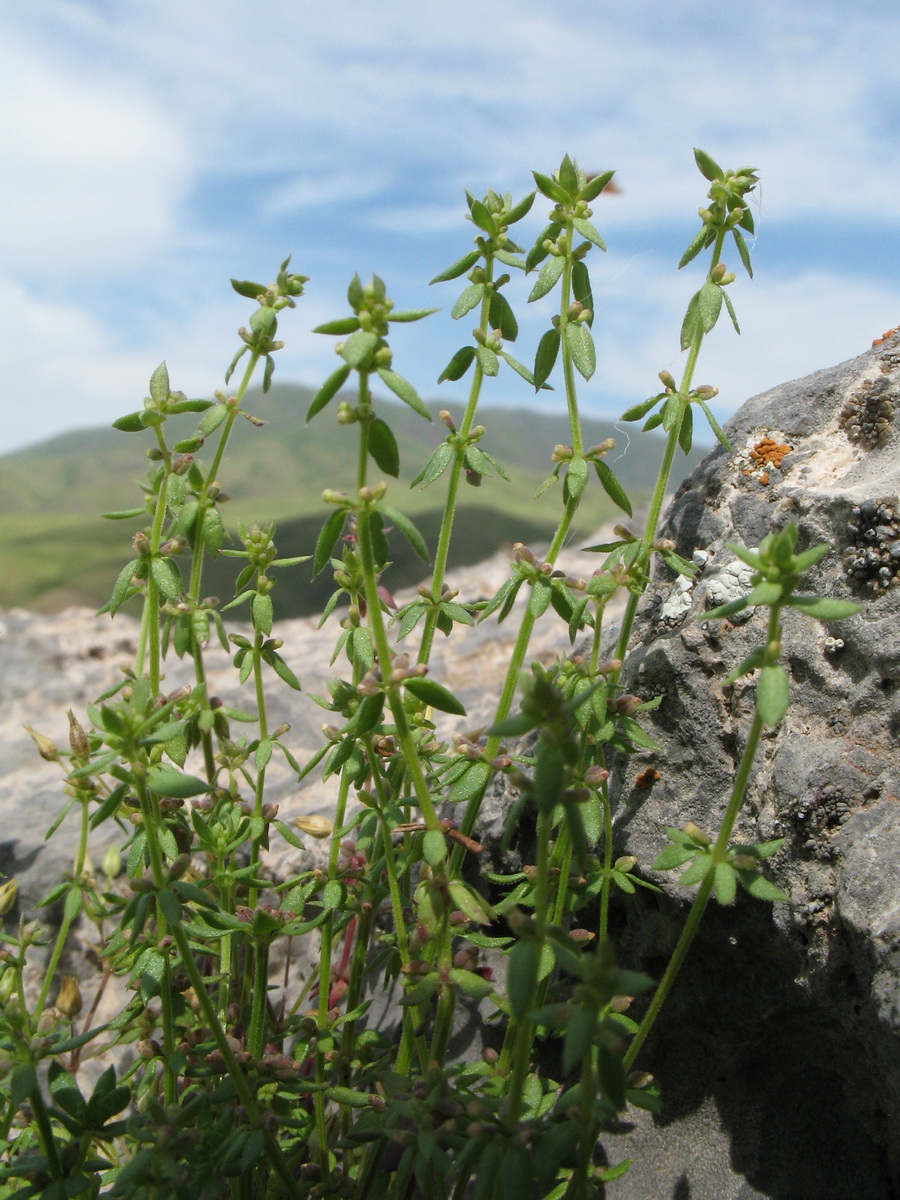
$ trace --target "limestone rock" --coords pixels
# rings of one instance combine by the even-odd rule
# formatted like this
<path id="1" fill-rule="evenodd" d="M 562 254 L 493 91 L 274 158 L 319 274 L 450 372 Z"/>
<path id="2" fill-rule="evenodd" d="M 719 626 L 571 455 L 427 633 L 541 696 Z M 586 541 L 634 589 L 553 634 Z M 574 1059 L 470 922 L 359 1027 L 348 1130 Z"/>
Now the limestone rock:
<path id="1" fill-rule="evenodd" d="M 897 339 L 856 359 L 749 399 L 725 428 L 736 455 L 717 447 L 677 492 L 662 532 L 688 560 L 700 549 L 709 555 L 682 616 L 670 602 L 675 577 L 664 567 L 644 599 L 622 683 L 643 698 L 664 696 L 647 727 L 662 749 L 649 758 L 662 775 L 649 793 L 633 785 L 648 755 L 615 763 L 617 852 L 635 854 L 645 871 L 666 844 L 666 828 L 692 822 L 714 835 L 719 827 L 752 716 L 756 684 L 750 678 L 724 689 L 721 681 L 764 637 L 765 610 L 741 622 L 705 621 L 703 614 L 733 580 L 731 541 L 753 548 L 770 529 L 796 520 L 803 548 L 825 542 L 834 549 L 805 578 L 804 591 L 861 600 L 864 611 L 842 622 L 821 623 L 790 610 L 785 621 L 783 658 L 791 677 L 791 710 L 760 747 L 735 841 L 786 840 L 767 872 L 790 898 L 773 906 L 742 896 L 730 910 L 710 904 L 697 940 L 642 1059 L 663 1083 L 664 1114 L 654 1131 L 643 1126 L 603 1142 L 614 1161 L 634 1152 L 636 1165 L 611 1194 L 619 1200 L 686 1196 L 694 1200 L 843 1200 L 850 1197 L 884 1200 L 900 1194 L 900 586 L 900 532 L 900 430 L 889 420 L 900 388 Z M 653 875 L 664 895 L 629 897 L 619 910 L 615 939 L 624 963 L 660 976 L 694 890 L 677 886 L 677 872 Z M 853 397 L 878 391 L 879 437 L 860 440 L 846 414 Z"/>

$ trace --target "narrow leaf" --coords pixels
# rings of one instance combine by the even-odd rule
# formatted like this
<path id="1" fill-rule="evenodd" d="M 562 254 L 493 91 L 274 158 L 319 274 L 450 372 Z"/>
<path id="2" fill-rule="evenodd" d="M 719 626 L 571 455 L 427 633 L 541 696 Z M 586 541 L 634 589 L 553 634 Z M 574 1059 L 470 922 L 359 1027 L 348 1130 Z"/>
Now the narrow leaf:
<path id="1" fill-rule="evenodd" d="M 446 687 L 427 677 L 413 676 L 404 681 L 404 688 L 430 707 L 455 715 L 465 715 L 466 711 L 464 706 Z"/>
<path id="2" fill-rule="evenodd" d="M 430 284 L 452 280 L 463 274 L 476 264 L 480 256 L 479 250 L 473 250 L 458 260 L 445 270 L 430 280 Z"/>
<path id="3" fill-rule="evenodd" d="M 386 368 L 377 368 L 377 374 L 389 389 L 417 413 L 429 421 L 433 420 L 431 414 L 410 383 L 397 373 Z"/>
<path id="4" fill-rule="evenodd" d="M 342 365 L 326 380 L 312 401 L 306 415 L 307 423 L 330 402 L 347 380 L 351 369 L 349 365 Z"/>
<path id="5" fill-rule="evenodd" d="M 764 724 L 770 727 L 776 726 L 783 718 L 789 706 L 789 681 L 785 669 L 779 664 L 769 664 L 762 668 L 757 688 L 757 709 Z"/>

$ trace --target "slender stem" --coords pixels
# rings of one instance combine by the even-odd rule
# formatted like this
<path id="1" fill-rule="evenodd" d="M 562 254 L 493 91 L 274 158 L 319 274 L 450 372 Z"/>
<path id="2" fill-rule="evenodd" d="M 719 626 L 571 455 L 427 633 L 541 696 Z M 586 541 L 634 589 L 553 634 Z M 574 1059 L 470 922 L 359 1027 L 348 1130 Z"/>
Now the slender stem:
<path id="1" fill-rule="evenodd" d="M 473 377 L 466 407 L 458 433 L 454 456 L 450 469 L 444 508 L 444 512 L 434 559 L 431 590 L 432 600 L 436 606 L 427 613 L 417 662 L 429 662 L 438 615 L 437 605 L 445 576 L 456 509 L 458 492 L 464 461 L 466 441 L 473 425 L 483 382 L 483 370 L 480 360 L 476 359 Z M 486 286 L 481 305 L 479 328 L 483 334 L 489 329 L 491 286 Z M 494 263 L 493 254 L 487 253 L 484 262 L 484 278 L 487 285 L 491 285 Z"/>

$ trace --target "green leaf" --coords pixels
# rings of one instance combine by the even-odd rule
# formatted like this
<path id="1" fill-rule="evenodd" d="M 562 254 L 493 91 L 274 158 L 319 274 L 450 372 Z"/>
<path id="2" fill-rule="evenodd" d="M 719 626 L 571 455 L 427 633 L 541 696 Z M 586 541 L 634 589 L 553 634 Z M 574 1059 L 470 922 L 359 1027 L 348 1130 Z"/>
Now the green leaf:
<path id="1" fill-rule="evenodd" d="M 159 404 L 168 400 L 170 390 L 170 382 L 166 364 L 164 360 L 153 372 L 150 379 L 149 388 L 151 398 Z"/>
<path id="2" fill-rule="evenodd" d="M 360 320 L 356 317 L 347 317 L 333 320 L 322 324 L 314 328 L 312 332 L 321 334 L 334 335 L 348 335 L 360 330 Z"/>
<path id="3" fill-rule="evenodd" d="M 434 482 L 443 472 L 452 460 L 454 452 L 452 446 L 445 441 L 435 449 L 422 472 L 411 481 L 410 488 L 418 485 L 427 486 Z"/>
<path id="4" fill-rule="evenodd" d="M 379 511 L 401 532 L 416 553 L 426 564 L 430 562 L 430 558 L 427 546 L 422 536 L 411 520 L 404 514 L 398 510 L 382 503 L 379 507 Z"/>
<path id="5" fill-rule="evenodd" d="M 456 715 L 465 715 L 466 711 L 461 702 L 446 688 L 434 680 L 419 676 L 412 676 L 404 681 L 404 688 L 426 704 L 441 711 Z"/>
<path id="6" fill-rule="evenodd" d="M 587 324 L 567 322 L 565 326 L 565 334 L 567 347 L 577 369 L 585 380 L 590 380 L 596 368 L 596 354 L 592 336 Z"/>
<path id="7" fill-rule="evenodd" d="M 715 418 L 705 401 L 698 399 L 697 402 L 703 411 L 712 430 L 717 439 L 723 446 L 729 454 L 733 455 L 734 451 L 724 432 Z"/>
<path id="8" fill-rule="evenodd" d="M 340 351 L 340 355 L 351 368 L 367 370 L 371 368 L 373 353 L 377 346 L 379 341 L 378 335 L 371 331 L 357 330 L 343 344 Z"/>
<path id="9" fill-rule="evenodd" d="M 476 355 L 479 362 L 485 375 L 490 377 L 494 377 L 498 374 L 499 368 L 499 362 L 498 357 L 494 350 L 487 346 L 479 345 L 476 349 Z"/>
<path id="10" fill-rule="evenodd" d="M 745 240 L 737 228 L 733 228 L 732 234 L 742 262 L 749 276 L 752 278 L 753 274 L 749 251 Z"/>
<path id="11" fill-rule="evenodd" d="M 369 453 L 379 468 L 387 474 L 395 478 L 399 476 L 399 450 L 394 434 L 385 421 L 375 416 L 370 425 L 368 444 Z"/>
<path id="12" fill-rule="evenodd" d="M 473 267 L 480 257 L 479 250 L 473 250 L 458 260 L 445 270 L 430 280 L 430 284 L 447 281 L 457 278 Z"/>
<path id="13" fill-rule="evenodd" d="M 727 292 L 723 291 L 722 293 L 724 302 L 734 329 L 737 334 L 740 335 L 741 331 L 737 320 L 735 311 L 731 300 Z"/>
<path id="14" fill-rule="evenodd" d="M 772 727 L 778 724 L 784 716 L 789 706 L 789 680 L 785 669 L 779 664 L 768 664 L 762 667 L 757 688 L 757 710 L 765 725 Z"/>
<path id="15" fill-rule="evenodd" d="M 411 323 L 425 318 L 441 310 L 437 308 L 397 311 L 391 313 L 387 320 L 392 323 Z"/>
<path id="16" fill-rule="evenodd" d="M 601 460 L 594 459 L 594 467 L 604 491 L 616 505 L 630 516 L 632 515 L 632 507 L 627 495 L 609 466 Z"/>
<path id="17" fill-rule="evenodd" d="M 574 298 L 593 313 L 594 304 L 588 268 L 583 260 L 576 260 L 572 267 L 572 290 Z M 593 314 L 586 323 L 590 327 L 593 323 Z"/>
<path id="18" fill-rule="evenodd" d="M 466 802 L 483 791 L 492 775 L 490 764 L 479 761 L 469 763 L 459 777 L 455 779 L 449 790 L 448 799 L 450 803 Z"/>
<path id="19" fill-rule="evenodd" d="M 251 615 L 254 628 L 268 637 L 271 632 L 274 614 L 272 596 L 267 593 L 254 593 L 251 600 Z"/>
<path id="20" fill-rule="evenodd" d="M 722 179 L 724 175 L 722 168 L 707 154 L 698 148 L 694 148 L 694 155 L 695 161 L 699 169 L 706 179 L 711 182 Z"/>
<path id="21" fill-rule="evenodd" d="M 558 180 L 534 171 L 532 173 L 539 191 L 548 198 L 563 205 L 568 204 L 572 198 Z"/>
<path id="22" fill-rule="evenodd" d="M 817 619 L 826 621 L 843 619 L 851 616 L 861 611 L 862 606 L 856 603 L 833 598 L 819 597 L 803 595 L 793 595 L 789 601 L 789 606 Z"/>
<path id="23" fill-rule="evenodd" d="M 426 862 L 433 867 L 440 866 L 446 859 L 446 838 L 442 830 L 429 830 L 423 836 L 423 856 Z"/>
<path id="24" fill-rule="evenodd" d="M 715 865 L 712 856 L 707 853 L 698 853 L 695 857 L 693 862 L 678 880 L 679 885 L 688 886 L 698 883 L 705 878 L 713 870 Z"/>
<path id="25" fill-rule="evenodd" d="M 714 886 L 716 898 L 720 905 L 727 906 L 733 903 L 736 893 L 736 881 L 735 870 L 729 862 L 716 862 L 714 877 Z"/>
<path id="26" fill-rule="evenodd" d="M 153 557 L 150 561 L 150 572 L 161 594 L 168 600 L 176 602 L 180 599 L 182 592 L 182 583 L 177 569 L 170 559 L 157 557 Z"/>
<path id="27" fill-rule="evenodd" d="M 492 236 L 496 236 L 499 232 L 499 228 L 496 221 L 491 213 L 481 201 L 475 199 L 469 205 L 472 220 L 477 227 Z"/>
<path id="28" fill-rule="evenodd" d="M 21 1105 L 38 1087 L 37 1076 L 34 1068 L 31 1063 L 21 1063 L 13 1069 L 10 1085 L 10 1094 L 11 1110 L 13 1114 Z"/>
<path id="29" fill-rule="evenodd" d="M 115 613 L 128 596 L 131 589 L 131 580 L 142 566 L 142 560 L 136 558 L 123 567 L 114 586 L 109 606 L 111 614 Z"/>
<path id="30" fill-rule="evenodd" d="M 535 358 L 534 377 L 534 386 L 536 391 L 542 387 L 551 373 L 558 357 L 561 341 L 561 335 L 559 329 L 554 327 L 546 331 L 539 343 Z"/>
<path id="31" fill-rule="evenodd" d="M 789 898 L 786 893 L 769 880 L 757 872 L 740 870 L 736 873 L 741 884 L 748 893 L 758 899 L 772 902 L 785 901 Z"/>
<path id="32" fill-rule="evenodd" d="M 344 384 L 349 376 L 351 369 L 349 365 L 343 365 L 333 372 L 321 387 L 311 403 L 307 412 L 306 421 L 308 422 L 330 402 Z"/>
<path id="33" fill-rule="evenodd" d="M 530 210 L 534 202 L 536 193 L 532 191 L 510 209 L 505 218 L 505 224 L 508 226 L 516 223 L 524 217 Z"/>
<path id="34" fill-rule="evenodd" d="M 337 508 L 327 519 L 318 536 L 314 557 L 313 573 L 314 577 L 319 574 L 329 562 L 332 551 L 343 531 L 346 514 L 344 508 Z"/>
<path id="35" fill-rule="evenodd" d="M 501 358 L 527 383 L 534 386 L 534 378 L 531 372 L 522 364 L 503 350 L 498 350 L 496 354 Z"/>
<path id="36" fill-rule="evenodd" d="M 537 279 L 528 298 L 529 303 L 541 298 L 550 292 L 559 280 L 563 272 L 565 261 L 560 255 L 548 259 L 541 268 Z"/>
<path id="37" fill-rule="evenodd" d="M 492 329 L 499 329 L 502 337 L 507 341 L 514 342 L 518 335 L 518 323 L 506 298 L 501 292 L 494 292 L 491 298 L 489 309 L 489 321 Z"/>
<path id="38" fill-rule="evenodd" d="M 232 278 L 230 281 L 232 287 L 237 294 L 249 299 L 255 300 L 266 292 L 266 286 L 252 281 L 244 280 L 237 280 Z"/>
<path id="39" fill-rule="evenodd" d="M 483 298 L 485 289 L 483 282 L 470 285 L 463 291 L 454 304 L 451 310 L 452 319 L 458 319 L 479 305 Z"/>
<path id="40" fill-rule="evenodd" d="M 649 398 L 645 401 L 631 407 L 622 414 L 620 420 L 629 422 L 641 419 L 662 400 L 666 397 L 666 393 L 660 393 Z"/>
<path id="41" fill-rule="evenodd" d="M 539 960 L 539 949 L 536 943 L 529 938 L 523 938 L 515 943 L 509 953 L 508 985 L 507 989 L 513 1015 L 519 1019 L 524 1017 L 531 1005 L 537 983 Z"/>
<path id="42" fill-rule="evenodd" d="M 704 615 L 704 619 L 722 619 L 729 618 L 749 607 L 749 602 L 747 598 L 743 597 L 730 602 L 725 603 L 707 611 Z"/>
<path id="43" fill-rule="evenodd" d="M 576 218 L 573 221 L 573 225 L 577 232 L 584 238 L 600 249 L 606 251 L 606 244 L 596 229 L 588 220 Z"/>
<path id="44" fill-rule="evenodd" d="M 704 332 L 708 333 L 713 329 L 718 319 L 721 310 L 723 294 L 722 288 L 718 284 L 708 281 L 701 287 L 698 295 L 698 306 L 700 322 Z"/>
<path id="45" fill-rule="evenodd" d="M 429 421 L 433 420 L 431 414 L 410 383 L 397 373 L 386 368 L 377 368 L 377 374 L 389 389 L 405 403 L 421 416 Z"/>
<path id="46" fill-rule="evenodd" d="M 690 300 L 681 329 L 680 344 L 682 350 L 689 349 L 697 336 L 702 332 L 702 325 L 699 308 L 699 291 Z"/>
<path id="47" fill-rule="evenodd" d="M 199 778 L 182 772 L 163 764 L 158 764 L 148 767 L 146 779 L 148 789 L 156 794 L 176 798 L 189 798 L 209 791 L 211 784 Z"/>
<path id="48" fill-rule="evenodd" d="M 475 357 L 475 346 L 465 346 L 455 353 L 436 381 L 440 383 L 446 380 L 455 381 L 463 377 L 469 368 Z"/>
<path id="49" fill-rule="evenodd" d="M 570 1014 L 565 1036 L 563 1056 L 563 1069 L 568 1073 L 577 1064 L 582 1062 L 589 1055 L 597 1025 L 598 1009 L 589 1003 L 582 1003 L 573 1007 Z"/>
<path id="50" fill-rule="evenodd" d="M 715 231 L 709 226 L 704 224 L 688 246 L 681 258 L 678 265 L 678 269 L 682 268 L 694 259 L 698 254 L 715 240 Z"/>
<path id="51" fill-rule="evenodd" d="M 613 177 L 615 173 L 614 169 L 594 176 L 594 178 L 588 181 L 578 192 L 578 199 L 585 200 L 589 202 L 596 198 L 604 189 Z"/>
<path id="52" fill-rule="evenodd" d="M 693 422 L 692 411 L 689 405 L 684 411 L 681 425 L 679 431 L 679 444 L 684 454 L 689 454 L 692 446 Z"/>
<path id="53" fill-rule="evenodd" d="M 755 649 L 722 681 L 724 686 L 729 686 L 744 675 L 748 674 L 762 666 L 766 658 L 766 648 L 762 646 Z"/>
<path id="54" fill-rule="evenodd" d="M 143 432 L 146 428 L 143 419 L 143 411 L 138 411 L 126 415 L 118 419 L 112 423 L 112 427 L 120 431 L 127 432 Z"/>

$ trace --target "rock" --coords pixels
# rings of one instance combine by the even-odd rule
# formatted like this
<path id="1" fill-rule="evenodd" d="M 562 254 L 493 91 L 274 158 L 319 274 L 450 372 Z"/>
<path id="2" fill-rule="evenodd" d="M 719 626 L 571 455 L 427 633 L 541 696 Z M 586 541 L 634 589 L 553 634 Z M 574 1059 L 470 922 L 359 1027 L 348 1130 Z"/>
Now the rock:
<path id="1" fill-rule="evenodd" d="M 842 622 L 821 623 L 790 610 L 785 621 L 783 660 L 791 675 L 791 710 L 760 747 L 735 841 L 786 840 L 767 873 L 790 897 L 774 906 L 741 895 L 729 910 L 711 902 L 693 948 L 640 1061 L 662 1082 L 663 1114 L 654 1122 L 640 1114 L 633 1128 L 603 1138 L 612 1162 L 633 1155 L 636 1165 L 609 1193 L 618 1200 L 689 1197 L 693 1200 L 887 1200 L 900 1194 L 900 592 L 900 555 L 892 555 L 900 514 L 900 431 L 889 421 L 900 385 L 897 339 L 852 361 L 749 399 L 725 428 L 737 456 L 717 447 L 679 489 L 661 532 L 687 560 L 700 549 L 710 557 L 690 592 L 690 608 L 678 616 L 685 590 L 664 567 L 644 598 L 621 682 L 640 697 L 664 696 L 647 727 L 662 749 L 648 758 L 662 775 L 649 792 L 633 787 L 647 754 L 614 764 L 617 852 L 633 854 L 664 894 L 628 897 L 617 909 L 614 937 L 621 961 L 659 978 L 681 927 L 692 890 L 648 868 L 666 843 L 665 828 L 692 822 L 714 835 L 720 824 L 753 712 L 755 685 L 751 678 L 725 689 L 720 681 L 764 638 L 765 611 L 751 613 L 744 622 L 704 621 L 703 611 L 741 580 L 728 541 L 755 547 L 770 529 L 796 520 L 803 548 L 824 542 L 834 549 L 804 578 L 807 592 L 862 600 L 863 612 Z M 878 433 L 860 437 L 852 397 L 878 395 Z"/>

